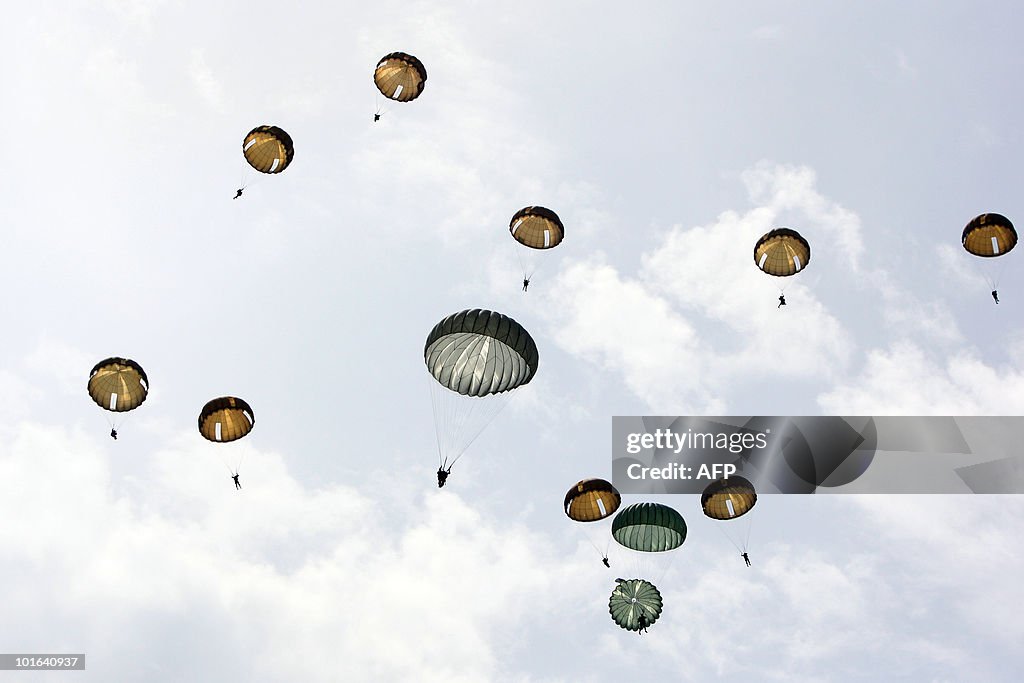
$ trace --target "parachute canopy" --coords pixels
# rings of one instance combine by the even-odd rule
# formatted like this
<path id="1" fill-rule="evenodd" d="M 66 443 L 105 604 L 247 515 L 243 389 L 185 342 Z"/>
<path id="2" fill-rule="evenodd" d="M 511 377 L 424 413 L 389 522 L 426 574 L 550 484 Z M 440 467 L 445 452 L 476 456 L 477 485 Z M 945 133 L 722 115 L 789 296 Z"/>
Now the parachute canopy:
<path id="1" fill-rule="evenodd" d="M 472 309 L 451 315 L 439 322 L 431 331 L 426 341 L 424 353 L 427 369 L 437 382 L 447 389 L 462 395 L 478 397 L 509 391 L 530 382 L 537 370 L 539 358 L 535 342 L 526 330 L 514 320 L 502 314 L 486 310 Z"/>
<path id="2" fill-rule="evenodd" d="M 203 437 L 214 442 L 230 442 L 246 436 L 252 429 L 254 425 L 254 414 L 251 408 L 244 400 L 233 397 L 221 397 L 209 401 L 202 409 L 198 422 L 199 430 Z"/>
<path id="3" fill-rule="evenodd" d="M 260 126 L 255 128 L 246 135 L 243 142 L 243 153 L 247 161 L 253 168 L 262 173 L 273 174 L 282 172 L 291 162 L 294 154 L 292 138 L 283 130 L 275 126 Z"/>
<path id="4" fill-rule="evenodd" d="M 612 536 L 620 544 L 630 549 L 643 552 L 661 552 L 673 550 L 681 546 L 685 540 L 687 531 L 685 521 L 679 513 L 672 508 L 662 504 L 645 502 L 633 504 L 621 510 L 612 522 Z"/>
<path id="5" fill-rule="evenodd" d="M 111 357 L 97 363 L 91 371 L 87 387 L 90 396 L 103 409 L 114 412 L 132 411 L 144 402 L 148 393 L 148 379 L 145 372 L 139 364 L 130 359 Z"/>
<path id="6" fill-rule="evenodd" d="M 417 98 L 423 91 L 427 77 L 425 68 L 420 60 L 413 56 L 400 52 L 395 52 L 385 56 L 378 62 L 374 74 L 374 81 L 376 86 L 385 97 L 401 102 L 406 102 Z"/>
<path id="7" fill-rule="evenodd" d="M 755 504 L 757 499 L 756 491 L 751 483 L 743 477 L 737 475 L 715 481 L 708 485 L 701 496 L 701 504 L 704 514 L 710 518 L 718 520 L 726 520 L 738 518 L 751 510 Z"/>
<path id="8" fill-rule="evenodd" d="M 610 597 L 609 604 L 609 611 L 614 622 L 624 629 L 637 632 L 641 627 L 639 621 L 641 614 L 646 617 L 647 625 L 653 624 L 659 617 L 662 611 L 663 603 L 661 595 L 657 588 L 650 582 L 640 579 L 617 579 L 617 585 Z"/>
<path id="9" fill-rule="evenodd" d="M 538 206 L 528 206 L 515 213 L 510 222 L 510 231 L 514 239 L 525 246 L 535 249 L 547 249 L 552 248 L 560 244 L 564 237 L 564 228 L 557 214 L 549 209 Z"/>
<path id="10" fill-rule="evenodd" d="M 760 270 L 770 275 L 782 277 L 791 276 L 799 272 L 808 264 L 810 257 L 810 248 L 808 242 L 797 232 L 788 228 L 779 228 L 771 231 L 762 236 L 754 246 L 754 260 Z"/>
<path id="11" fill-rule="evenodd" d="M 1011 222 L 1004 216 L 994 213 L 987 213 L 978 216 L 971 220 L 964 229 L 962 235 L 962 243 L 965 249 L 971 254 L 982 257 L 995 257 L 1006 253 L 1013 249 L 1017 242 L 1017 234 Z"/>
<path id="12" fill-rule="evenodd" d="M 586 479 L 579 482 L 568 491 L 565 497 L 563 507 L 567 516 L 575 521 L 584 522 L 598 521 L 611 515 L 619 508 L 621 501 L 621 496 L 612 484 L 602 479 Z"/>

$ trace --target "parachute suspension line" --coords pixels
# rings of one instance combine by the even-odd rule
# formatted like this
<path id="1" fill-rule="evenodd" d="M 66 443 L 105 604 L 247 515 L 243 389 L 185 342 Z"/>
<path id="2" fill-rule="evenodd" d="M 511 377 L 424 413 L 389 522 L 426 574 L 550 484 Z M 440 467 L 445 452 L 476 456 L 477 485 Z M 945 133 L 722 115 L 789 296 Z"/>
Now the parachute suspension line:
<path id="1" fill-rule="evenodd" d="M 678 553 L 674 552 L 668 552 L 670 556 L 667 563 L 663 569 L 655 582 L 652 582 L 656 585 L 662 585 L 664 579 L 668 572 L 672 567 L 676 559 Z"/>
<path id="2" fill-rule="evenodd" d="M 736 549 L 740 553 L 744 552 L 744 551 L 732 536 L 727 533 L 724 528 L 722 524 L 714 524 L 720 531 L 729 541 Z"/>
<path id="3" fill-rule="evenodd" d="M 431 397 L 433 405 L 440 467 L 447 467 L 455 464 L 494 418 L 502 411 L 509 401 L 509 392 L 481 397 L 473 397 L 460 395 L 442 386 L 432 378 L 427 377 L 431 387 Z"/>
<path id="4" fill-rule="evenodd" d="M 747 552 L 749 549 L 749 541 L 753 524 L 753 518 L 751 518 L 747 524 L 746 535 L 744 539 L 743 546 L 743 552 Z"/>

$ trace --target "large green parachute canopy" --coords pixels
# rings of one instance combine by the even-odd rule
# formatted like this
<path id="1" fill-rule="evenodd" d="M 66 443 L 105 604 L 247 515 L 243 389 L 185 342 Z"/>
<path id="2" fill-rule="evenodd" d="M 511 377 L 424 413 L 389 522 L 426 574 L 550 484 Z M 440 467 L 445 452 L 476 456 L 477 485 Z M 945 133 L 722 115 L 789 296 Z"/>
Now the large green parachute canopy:
<path id="1" fill-rule="evenodd" d="M 243 140 L 243 153 L 247 161 L 253 168 L 262 173 L 273 174 L 282 172 L 291 163 L 294 153 L 293 142 L 290 136 L 283 130 L 276 126 L 258 126 L 249 132 Z"/>
<path id="2" fill-rule="evenodd" d="M 251 407 L 244 400 L 234 397 L 221 397 L 209 401 L 203 408 L 198 420 L 199 430 L 203 437 L 210 441 L 224 443 L 236 440 L 244 437 L 251 431 L 254 425 L 254 414 Z"/>
<path id="3" fill-rule="evenodd" d="M 378 62 L 374 74 L 374 81 L 376 86 L 384 96 L 392 100 L 403 102 L 414 100 L 422 93 L 427 77 L 425 68 L 421 61 L 415 57 L 401 52 L 395 52 L 385 56 Z"/>
<path id="4" fill-rule="evenodd" d="M 1017 234 L 1009 219 L 997 213 L 987 213 L 978 216 L 971 220 L 964 229 L 962 235 L 962 243 L 965 250 L 974 255 L 981 257 L 995 257 L 1003 255 L 1013 249 L 1017 242 Z"/>
<path id="5" fill-rule="evenodd" d="M 121 412 L 133 410 L 144 402 L 148 394 L 148 379 L 145 372 L 139 364 L 130 359 L 111 357 L 97 363 L 90 372 L 87 388 L 92 399 L 103 409 L 113 412 Z"/>
<path id="6" fill-rule="evenodd" d="M 436 381 L 445 388 L 465 396 L 479 397 L 509 391 L 530 382 L 536 373 L 539 360 L 536 344 L 527 331 L 516 321 L 502 314 L 482 309 L 472 309 L 448 316 L 436 325 L 427 337 L 424 353 L 427 369 Z"/>
<path id="7" fill-rule="evenodd" d="M 792 276 L 805 268 L 810 258 L 810 245 L 798 232 L 788 228 L 778 228 L 767 233 L 758 240 L 754 248 L 754 260 L 759 269 L 770 275 L 781 277 Z"/>
<path id="8" fill-rule="evenodd" d="M 563 508 L 567 516 L 574 521 L 583 522 L 590 522 L 602 520 L 614 513 L 619 508 L 621 501 L 621 496 L 612 484 L 605 480 L 596 478 L 582 480 L 572 487 L 565 496 Z"/>
<path id="9" fill-rule="evenodd" d="M 711 519 L 720 520 L 728 520 L 737 518 L 749 512 L 755 505 L 757 498 L 756 492 L 752 484 L 746 478 L 736 475 L 713 482 L 707 486 L 701 497 L 701 504 L 704 514 Z"/>
<path id="10" fill-rule="evenodd" d="M 525 246 L 535 249 L 547 249 L 552 248 L 560 244 L 564 237 L 564 227 L 557 214 L 549 209 L 538 206 L 528 206 L 515 213 L 510 222 L 510 232 L 515 240 Z"/>
<path id="11" fill-rule="evenodd" d="M 645 502 L 633 504 L 621 510 L 612 522 L 612 536 L 620 545 L 633 550 L 644 552 L 662 552 L 674 550 L 682 545 L 686 538 L 687 528 L 683 517 L 674 509 L 663 504 Z"/>
<path id="12" fill-rule="evenodd" d="M 659 617 L 662 611 L 663 603 L 661 595 L 655 585 L 643 579 L 617 579 L 617 586 L 610 596 L 609 605 L 609 611 L 614 622 L 624 629 L 637 632 L 641 627 L 639 620 L 642 615 L 646 617 L 647 625 L 653 624 Z"/>

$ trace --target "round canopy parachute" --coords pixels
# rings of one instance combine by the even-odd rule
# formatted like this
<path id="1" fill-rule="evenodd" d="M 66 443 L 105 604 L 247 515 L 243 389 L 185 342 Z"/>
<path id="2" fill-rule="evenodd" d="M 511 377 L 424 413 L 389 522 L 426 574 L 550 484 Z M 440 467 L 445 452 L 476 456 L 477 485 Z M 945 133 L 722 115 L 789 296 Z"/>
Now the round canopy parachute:
<path id="1" fill-rule="evenodd" d="M 424 355 L 428 371 L 441 386 L 458 394 L 477 397 L 505 392 L 529 383 L 536 373 L 539 359 L 535 342 L 526 330 L 514 320 L 500 313 L 479 309 L 473 309 L 447 316 L 432 329 L 426 341 Z"/>
<path id="2" fill-rule="evenodd" d="M 547 249 L 552 248 L 560 244 L 564 237 L 564 227 L 556 213 L 546 208 L 538 206 L 528 206 L 515 213 L 510 222 L 510 232 L 515 240 L 525 246 L 535 249 Z"/>
<path id="3" fill-rule="evenodd" d="M 634 631 L 640 630 L 640 616 L 645 615 L 648 626 L 654 623 L 659 617 L 662 611 L 663 603 L 661 595 L 655 585 L 645 580 L 639 579 L 617 579 L 617 585 L 609 600 L 609 611 L 613 621 L 623 629 Z"/>
<path id="4" fill-rule="evenodd" d="M 142 367 L 133 360 L 115 357 L 111 357 L 97 363 L 91 371 L 87 387 L 91 397 L 101 408 L 114 412 L 132 411 L 144 402 L 148 394 L 148 379 Z"/>
<path id="5" fill-rule="evenodd" d="M 602 520 L 614 513 L 619 508 L 621 501 L 621 496 L 612 484 L 604 479 L 584 479 L 570 489 L 565 496 L 563 508 L 567 516 L 574 521 L 583 522 L 590 522 Z"/>
<path id="6" fill-rule="evenodd" d="M 778 228 L 767 233 L 758 240 L 754 248 L 754 260 L 760 270 L 770 275 L 781 277 L 792 276 L 805 268 L 810 258 L 810 250 L 809 243 L 797 232 L 788 228 Z"/>
<path id="7" fill-rule="evenodd" d="M 282 172 L 291 163 L 294 152 L 292 139 L 285 131 L 276 126 L 260 126 L 255 128 L 246 135 L 243 142 L 243 153 L 247 161 L 253 168 L 262 173 L 273 174 Z"/>
<path id="8" fill-rule="evenodd" d="M 401 52 L 395 52 L 385 56 L 378 62 L 374 74 L 374 81 L 376 86 L 384 96 L 395 101 L 404 102 L 416 99 L 423 91 L 427 77 L 425 68 L 421 61 L 415 57 Z"/>
<path id="9" fill-rule="evenodd" d="M 662 504 L 645 502 L 633 504 L 621 510 L 612 522 L 612 536 L 621 545 L 632 550 L 643 552 L 662 552 L 674 550 L 682 545 L 686 538 L 687 528 L 684 520 L 680 514 L 672 508 Z"/>
<path id="10" fill-rule="evenodd" d="M 251 431 L 254 425 L 254 414 L 251 408 L 244 400 L 233 397 L 221 397 L 209 401 L 202 409 L 198 422 L 199 430 L 203 437 L 210 441 L 224 443 L 243 438 Z"/>
<path id="11" fill-rule="evenodd" d="M 717 520 L 728 520 L 737 518 L 749 512 L 755 505 L 757 498 L 756 492 L 751 482 L 741 476 L 735 475 L 731 477 L 718 480 L 708 485 L 701 496 L 701 504 L 704 514 L 710 518 Z"/>
<path id="12" fill-rule="evenodd" d="M 994 213 L 987 213 L 978 216 L 971 220 L 964 229 L 962 235 L 962 243 L 965 250 L 974 255 L 981 257 L 995 257 L 1003 255 L 1013 249 L 1017 242 L 1017 234 L 1011 222 L 1004 216 Z"/>

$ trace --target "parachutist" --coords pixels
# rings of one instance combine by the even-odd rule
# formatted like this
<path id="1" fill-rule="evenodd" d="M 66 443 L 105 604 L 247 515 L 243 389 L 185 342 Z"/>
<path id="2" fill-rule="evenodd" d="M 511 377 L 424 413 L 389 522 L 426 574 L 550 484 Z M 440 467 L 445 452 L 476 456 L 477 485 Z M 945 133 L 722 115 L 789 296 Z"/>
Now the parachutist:
<path id="1" fill-rule="evenodd" d="M 650 624 L 645 613 L 641 613 L 638 619 L 638 629 L 637 631 L 638 635 L 642 633 L 646 633 L 647 629 Z"/>
<path id="2" fill-rule="evenodd" d="M 524 278 L 523 283 L 523 291 L 526 292 L 528 288 L 530 282 L 529 279 Z"/>
<path id="3" fill-rule="evenodd" d="M 379 121 L 379 120 L 381 116 L 379 113 L 375 113 L 374 116 L 373 121 L 375 122 Z"/>
<path id="4" fill-rule="evenodd" d="M 992 290 L 991 294 L 996 304 L 1000 304 L 999 303 L 998 293 L 997 290 Z"/>
<path id="5" fill-rule="evenodd" d="M 439 489 L 444 486 L 448 477 L 450 473 L 450 469 L 447 471 L 442 468 L 444 467 L 439 467 L 437 472 L 438 484 Z"/>
<path id="6" fill-rule="evenodd" d="M 236 195 L 232 198 L 235 199 L 236 199 L 242 196 L 243 190 L 242 188 L 241 188 L 236 191 Z"/>
<path id="7" fill-rule="evenodd" d="M 745 561 L 747 567 L 751 567 L 751 563 L 747 552 L 742 552 L 742 556 Z"/>
<path id="8" fill-rule="evenodd" d="M 112 428 L 110 432 L 110 436 L 115 440 L 117 440 L 117 430 Z"/>
<path id="9" fill-rule="evenodd" d="M 239 478 L 239 473 L 236 473 L 231 475 L 231 477 L 233 480 L 236 487 L 236 491 L 241 489 Z"/>
<path id="10" fill-rule="evenodd" d="M 603 563 L 606 567 L 610 568 L 609 558 L 606 556 L 601 559 Z"/>
<path id="11" fill-rule="evenodd" d="M 781 308 L 781 306 L 786 305 L 786 301 L 784 295 L 780 294 L 779 299 L 779 303 L 777 307 L 777 308 Z"/>

